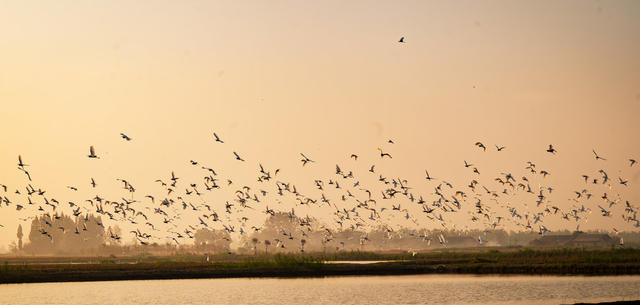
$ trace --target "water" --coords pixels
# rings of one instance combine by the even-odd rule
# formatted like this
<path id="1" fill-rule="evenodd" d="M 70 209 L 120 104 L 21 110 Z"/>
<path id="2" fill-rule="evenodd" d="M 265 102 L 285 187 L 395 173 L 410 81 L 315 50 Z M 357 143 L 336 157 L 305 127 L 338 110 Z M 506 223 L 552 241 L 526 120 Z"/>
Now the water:
<path id="1" fill-rule="evenodd" d="M 566 277 L 552 276 L 484 276 L 462 275 L 419 275 L 414 276 L 302 278 L 294 279 L 205 279 L 63 283 L 18 284 L 0 285 L 0 304 L 119 304 L 154 305 L 177 304 L 387 304 L 567 304 L 578 302 L 587 302 L 640 299 L 640 276 L 594 277 L 571 276 Z"/>

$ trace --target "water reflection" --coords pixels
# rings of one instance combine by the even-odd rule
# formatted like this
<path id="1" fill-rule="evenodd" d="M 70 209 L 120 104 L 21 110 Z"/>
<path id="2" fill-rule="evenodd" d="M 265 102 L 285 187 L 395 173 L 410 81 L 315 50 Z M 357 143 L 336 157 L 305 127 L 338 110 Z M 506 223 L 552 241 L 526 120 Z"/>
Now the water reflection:
<path id="1" fill-rule="evenodd" d="M 189 304 L 497 304 L 549 304 L 640 299 L 640 276 L 597 277 L 519 276 L 424 275 L 412 276 L 306 278 L 288 279 L 212 279 L 133 281 L 66 283 L 20 284 L 0 285 L 0 304 L 32 304 L 36 303 L 59 304 L 136 304 L 140 305 Z"/>

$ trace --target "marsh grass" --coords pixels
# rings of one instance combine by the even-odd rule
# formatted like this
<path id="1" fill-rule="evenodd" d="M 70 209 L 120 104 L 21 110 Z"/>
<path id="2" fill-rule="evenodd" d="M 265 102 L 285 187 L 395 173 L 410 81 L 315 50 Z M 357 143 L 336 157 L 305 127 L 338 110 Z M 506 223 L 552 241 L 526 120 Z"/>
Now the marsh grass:
<path id="1" fill-rule="evenodd" d="M 161 257 L 146 256 L 142 257 L 114 258 L 6 258 L 0 266 L 0 283 L 140 279 L 231 277 L 298 276 L 414 274 L 437 273 L 492 274 L 576 274 L 591 275 L 640 274 L 640 249 L 506 249 L 470 250 L 435 251 L 416 254 L 359 252 L 286 254 L 279 253 L 270 255 L 245 255 L 227 254 L 211 255 L 209 261 L 204 260 L 202 255 L 188 255 Z M 345 261 L 380 260 L 385 262 L 363 265 L 345 264 L 324 264 L 332 260 Z"/>

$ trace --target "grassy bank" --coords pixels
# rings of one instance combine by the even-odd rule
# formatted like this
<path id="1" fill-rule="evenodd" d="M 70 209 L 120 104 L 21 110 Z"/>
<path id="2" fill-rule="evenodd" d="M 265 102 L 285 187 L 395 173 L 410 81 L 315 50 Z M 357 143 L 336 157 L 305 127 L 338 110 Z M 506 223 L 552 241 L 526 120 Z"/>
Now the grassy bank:
<path id="1" fill-rule="evenodd" d="M 523 249 L 504 249 L 484 251 L 470 250 L 442 251 L 423 253 L 414 256 L 403 253 L 346 252 L 331 254 L 316 253 L 304 254 L 283 254 L 254 256 L 225 254 L 211 257 L 209 263 L 200 255 L 188 255 L 173 257 L 79 258 L 5 258 L 0 268 L 0 283 L 129 280 L 242 277 L 304 277 L 358 275 L 388 275 L 445 273 L 456 274 L 496 274 L 611 275 L 640 274 L 640 250 L 632 249 L 591 250 L 573 249 L 539 250 Z M 369 264 L 325 264 L 330 260 L 393 260 L 389 262 Z"/>

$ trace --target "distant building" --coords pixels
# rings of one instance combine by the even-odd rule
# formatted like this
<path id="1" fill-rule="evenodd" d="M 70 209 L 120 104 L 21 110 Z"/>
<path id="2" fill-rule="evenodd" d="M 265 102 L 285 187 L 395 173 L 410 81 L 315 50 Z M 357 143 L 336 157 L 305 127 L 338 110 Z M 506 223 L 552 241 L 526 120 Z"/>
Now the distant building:
<path id="1" fill-rule="evenodd" d="M 570 235 L 546 235 L 529 243 L 531 247 L 558 247 L 593 248 L 610 247 L 616 245 L 616 241 L 607 234 L 592 234 L 581 232 L 576 232 Z"/>

